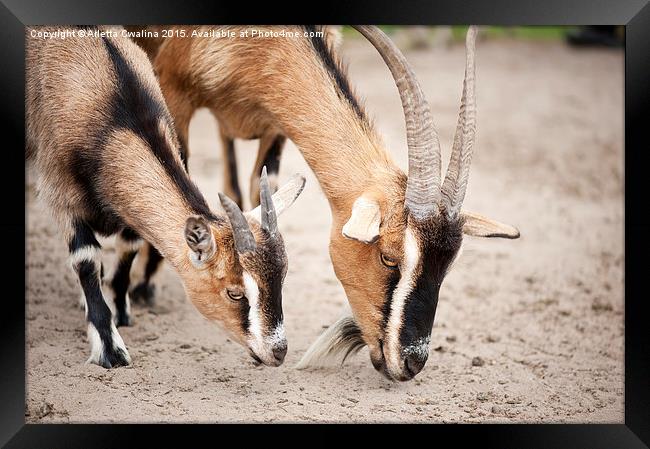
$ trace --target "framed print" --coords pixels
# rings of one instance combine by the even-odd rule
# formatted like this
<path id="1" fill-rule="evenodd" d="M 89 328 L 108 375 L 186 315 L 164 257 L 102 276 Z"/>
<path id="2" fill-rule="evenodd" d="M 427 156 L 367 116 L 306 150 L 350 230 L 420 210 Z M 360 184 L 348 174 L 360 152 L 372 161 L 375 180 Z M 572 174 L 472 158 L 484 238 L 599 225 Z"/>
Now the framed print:
<path id="1" fill-rule="evenodd" d="M 119 440 L 181 444 L 191 436 L 240 429 L 226 424 L 383 424 L 358 427 L 376 436 L 401 430 L 391 425 L 410 424 L 408 434 L 499 447 L 648 447 L 648 358 L 643 281 L 649 229 L 644 207 L 645 127 L 650 9 L 642 0 L 615 4 L 504 2 L 462 4 L 413 1 L 397 7 L 387 2 L 332 2 L 316 15 L 281 6 L 159 2 L 62 2 L 58 5 L 5 1 L 1 9 L 7 168 L 23 163 L 19 148 L 24 148 L 25 177 L 3 176 L 7 209 L 1 226 L 7 235 L 6 285 L 13 286 L 3 318 L 1 442 L 9 447 L 114 447 Z M 292 430 L 265 425 L 255 430 L 278 440 Z M 357 428 L 326 426 L 340 433 Z M 329 430 L 307 427 L 327 438 Z"/>

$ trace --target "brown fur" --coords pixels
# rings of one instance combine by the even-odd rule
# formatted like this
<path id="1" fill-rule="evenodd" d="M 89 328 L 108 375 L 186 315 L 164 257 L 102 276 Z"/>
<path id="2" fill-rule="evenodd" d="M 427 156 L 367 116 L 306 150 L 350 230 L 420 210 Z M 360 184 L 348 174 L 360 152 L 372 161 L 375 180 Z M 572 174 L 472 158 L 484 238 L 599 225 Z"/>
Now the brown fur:
<path id="1" fill-rule="evenodd" d="M 232 231 L 226 217 L 208 216 L 217 246 L 216 254 L 200 268 L 193 267 L 188 257 L 189 250 L 183 231 L 188 218 L 196 213 L 188 202 L 186 192 L 180 191 L 161 162 L 150 148 L 151 143 L 127 128 L 108 129 L 103 137 L 96 134 L 112 119 L 107 103 L 122 90 L 102 38 L 78 38 L 42 40 L 32 39 L 27 35 L 27 113 L 26 118 L 28 149 L 39 174 L 39 194 L 50 206 L 61 227 L 66 242 L 72 238 L 74 220 L 86 221 L 101 211 L 88 209 L 87 192 L 77 180 L 75 158 L 83 152 L 91 154 L 95 142 L 102 140 L 105 144 L 103 151 L 95 153 L 100 171 L 93 174 L 97 194 L 122 222 L 154 245 L 173 266 L 180 276 L 189 298 L 201 313 L 210 319 L 221 322 L 237 341 L 246 344 L 246 330 L 242 326 L 240 304 L 227 297 L 227 289 L 244 291 L 242 272 L 247 269 L 263 291 L 271 268 L 264 263 L 265 251 L 284 251 L 281 238 L 268 243 L 255 220 L 248 221 L 258 243 L 258 249 L 254 255 L 239 258 L 233 247 Z M 139 123 L 151 123 L 161 142 L 170 150 L 172 164 L 185 176 L 178 150 L 179 142 L 149 60 L 143 51 L 126 38 L 110 38 L 137 77 L 139 88 L 147 91 L 163 109 L 148 108 L 138 111 Z M 286 271 L 286 255 L 281 262 L 277 275 L 283 278 Z M 261 292 L 260 302 L 273 300 L 268 293 Z M 179 112 L 179 104 L 172 99 L 172 104 Z M 186 133 L 181 133 L 180 140 L 186 139 Z"/>
<path id="2" fill-rule="evenodd" d="M 250 138 L 254 136 L 285 135 L 296 144 L 316 175 L 329 200 L 334 219 L 331 234 L 330 253 L 337 277 L 341 280 L 367 343 L 374 346 L 381 333 L 381 308 L 384 302 L 386 269 L 380 261 L 380 252 L 385 251 L 400 260 L 404 225 L 403 200 L 406 176 L 392 161 L 370 121 L 357 116 L 348 102 L 343 100 L 333 80 L 308 39 L 258 38 L 238 38 L 232 39 L 167 38 L 160 46 L 154 59 L 154 66 L 171 112 L 176 121 L 181 139 L 187 135 L 191 115 L 198 107 L 208 107 L 214 112 L 227 135 L 238 138 Z M 364 192 L 369 192 L 381 202 L 382 213 L 386 213 L 377 245 L 366 245 L 344 238 L 340 230 L 349 217 L 353 201 Z M 245 27 L 221 27 L 238 33 Z M 299 27 L 286 27 L 291 31 L 300 31 Z M 363 271 L 352 269 L 360 266 L 366 267 Z M 182 27 L 190 32 L 194 27 Z"/>
<path id="3" fill-rule="evenodd" d="M 323 57 L 309 38 L 286 39 L 237 37 L 233 39 L 167 39 L 160 47 L 154 60 L 154 65 L 172 112 L 181 126 L 180 135 L 186 135 L 189 116 L 198 107 L 207 107 L 212 110 L 227 135 L 240 138 L 256 136 L 285 135 L 295 143 L 314 172 L 329 201 L 333 217 L 330 239 L 330 254 L 334 269 L 346 292 L 356 320 L 375 360 L 381 354 L 380 342 L 384 337 L 383 323 L 387 286 L 393 274 L 381 261 L 381 253 L 399 262 L 402 258 L 407 216 L 404 206 L 406 176 L 392 161 L 372 123 L 360 109 L 354 94 L 347 94 Z M 381 212 L 380 236 L 376 243 L 366 244 L 342 236 L 342 227 L 349 219 L 354 201 L 362 195 L 377 201 Z M 346 75 L 332 47 L 335 38 L 330 35 L 326 39 L 330 57 L 343 79 Z M 219 27 L 233 31 L 238 35 L 245 27 Z M 300 27 L 282 27 L 288 31 L 301 32 Z M 188 33 L 197 28 L 183 27 Z M 254 27 L 269 29 L 278 27 Z"/>

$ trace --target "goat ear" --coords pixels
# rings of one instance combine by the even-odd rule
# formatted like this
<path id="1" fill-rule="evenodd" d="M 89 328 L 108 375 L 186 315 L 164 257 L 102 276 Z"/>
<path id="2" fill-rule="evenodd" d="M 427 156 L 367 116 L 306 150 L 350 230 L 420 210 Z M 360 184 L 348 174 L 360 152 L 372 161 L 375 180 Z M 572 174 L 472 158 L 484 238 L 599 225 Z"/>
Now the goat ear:
<path id="1" fill-rule="evenodd" d="M 306 179 L 302 174 L 296 173 L 281 187 L 272 195 L 273 204 L 275 209 L 276 216 L 280 216 L 286 209 L 292 205 L 304 189 Z M 261 205 L 244 214 L 251 217 L 259 223 L 261 222 Z"/>
<path id="2" fill-rule="evenodd" d="M 342 233 L 344 237 L 366 243 L 373 243 L 379 238 L 379 229 L 381 221 L 381 214 L 379 204 L 375 200 L 362 196 L 353 203 L 351 215 L 349 219 L 342 229 Z"/>
<path id="3" fill-rule="evenodd" d="M 463 233 L 469 235 L 479 237 L 499 238 L 516 239 L 520 237 L 519 230 L 514 227 L 488 218 L 481 215 L 465 211 L 462 211 L 462 217 L 464 218 Z"/>
<path id="4" fill-rule="evenodd" d="M 189 257 L 194 266 L 200 267 L 216 253 L 216 243 L 209 224 L 205 218 L 198 216 L 192 216 L 187 219 L 184 232 L 186 243 L 190 249 L 189 253 Z"/>

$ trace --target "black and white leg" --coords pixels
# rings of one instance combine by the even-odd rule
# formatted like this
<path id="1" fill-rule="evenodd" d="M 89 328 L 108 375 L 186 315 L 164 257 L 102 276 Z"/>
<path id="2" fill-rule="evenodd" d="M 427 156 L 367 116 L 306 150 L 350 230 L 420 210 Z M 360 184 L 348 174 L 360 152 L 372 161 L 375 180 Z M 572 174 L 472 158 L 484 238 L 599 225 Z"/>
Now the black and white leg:
<path id="1" fill-rule="evenodd" d="M 85 295 L 83 291 L 84 290 L 81 290 L 79 296 L 78 304 L 81 309 L 85 309 L 86 305 Z M 100 267 L 100 278 L 103 283 L 105 273 L 104 266 L 103 262 L 101 262 Z"/>
<path id="2" fill-rule="evenodd" d="M 144 242 L 139 250 L 131 278 L 134 286 L 129 292 L 130 299 L 136 302 L 142 301 L 145 304 L 150 306 L 154 304 L 155 296 L 155 285 L 152 278 L 157 272 L 163 259 L 162 255 L 148 242 Z"/>
<path id="3" fill-rule="evenodd" d="M 142 240 L 135 232 L 128 228 L 125 229 L 116 236 L 116 242 L 115 246 L 117 255 L 117 262 L 113 273 L 103 282 L 103 291 L 108 304 L 113 313 L 114 320 L 117 326 L 128 326 L 131 324 L 130 311 L 130 301 L 128 291 L 132 263 L 139 249 L 142 245 Z"/>
<path id="4" fill-rule="evenodd" d="M 82 221 L 72 224 L 71 235 L 69 242 L 70 263 L 77 274 L 84 294 L 88 337 L 91 348 L 91 355 L 87 361 L 108 368 L 130 364 L 130 358 L 125 345 L 113 321 L 111 311 L 106 302 L 102 293 L 100 276 L 101 266 L 101 248 L 91 228 Z"/>

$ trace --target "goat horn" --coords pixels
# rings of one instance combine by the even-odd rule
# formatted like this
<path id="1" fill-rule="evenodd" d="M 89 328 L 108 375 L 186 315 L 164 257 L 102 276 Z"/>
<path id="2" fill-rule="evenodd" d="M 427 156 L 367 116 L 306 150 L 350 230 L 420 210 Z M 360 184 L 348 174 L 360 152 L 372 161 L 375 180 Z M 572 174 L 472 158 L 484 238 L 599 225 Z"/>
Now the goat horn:
<path id="1" fill-rule="evenodd" d="M 259 186 L 260 186 L 261 228 L 268 232 L 272 236 L 274 236 L 277 230 L 277 217 L 275 209 L 268 179 L 266 166 L 264 166 L 261 174 Z"/>
<path id="2" fill-rule="evenodd" d="M 236 251 L 240 254 L 256 250 L 256 242 L 246 219 L 236 203 L 232 201 L 229 197 L 220 192 L 219 197 L 221 203 L 229 219 L 232 228 L 235 247 Z"/>
<path id="3" fill-rule="evenodd" d="M 447 216 L 452 219 L 456 217 L 460 211 L 467 187 L 475 137 L 476 123 L 475 78 L 475 40 L 477 32 L 477 26 L 469 26 L 466 37 L 466 63 L 461 102 L 450 162 L 447 170 L 442 189 L 443 199 Z"/>
<path id="4" fill-rule="evenodd" d="M 387 35 L 375 26 L 354 26 L 378 51 L 389 68 L 397 86 L 402 103 L 406 124 L 408 152 L 408 178 L 405 199 L 405 205 L 411 214 L 418 218 L 422 218 L 437 214 L 440 200 L 441 156 L 439 139 L 428 103 L 410 66 L 404 56 Z"/>

